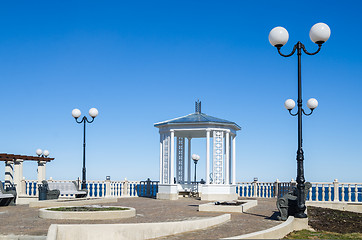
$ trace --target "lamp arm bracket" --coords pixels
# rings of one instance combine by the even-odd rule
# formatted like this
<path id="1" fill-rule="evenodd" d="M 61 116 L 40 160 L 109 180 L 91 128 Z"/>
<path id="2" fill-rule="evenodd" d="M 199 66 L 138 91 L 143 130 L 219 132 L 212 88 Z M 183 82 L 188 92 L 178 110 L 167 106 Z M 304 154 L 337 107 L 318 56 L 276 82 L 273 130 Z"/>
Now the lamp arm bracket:
<path id="1" fill-rule="evenodd" d="M 294 115 L 291 111 L 293 110 L 288 110 L 290 114 L 290 115 L 295 116 L 297 116 L 299 111 L 297 111 Z"/>
<path id="2" fill-rule="evenodd" d="M 314 55 L 318 53 L 321 49 L 322 45 L 320 42 L 318 45 L 318 50 L 313 53 L 308 52 L 303 44 L 301 45 L 303 46 L 301 46 L 305 54 L 306 53 L 308 55 Z"/>
<path id="3" fill-rule="evenodd" d="M 313 112 L 314 109 L 310 109 L 311 111 L 311 112 L 307 114 L 307 112 L 306 114 L 303 108 L 302 110 L 303 114 L 307 116 L 310 116 Z"/>
<path id="4" fill-rule="evenodd" d="M 84 116 L 81 121 L 78 121 L 78 118 L 75 118 L 75 121 L 80 124 L 81 123 L 85 122 L 84 121 L 84 117 L 85 118 Z"/>
<path id="5" fill-rule="evenodd" d="M 280 48 L 281 50 L 281 46 L 277 46 L 278 53 L 282 56 L 284 57 L 288 57 L 292 56 L 295 52 L 297 48 L 297 44 L 295 45 L 294 46 L 294 47 L 291 53 L 286 55 L 282 53 L 281 54 Z"/>
<path id="6" fill-rule="evenodd" d="M 93 116 L 91 121 L 90 121 L 85 117 L 84 116 L 86 122 L 87 121 L 88 123 L 92 123 L 94 121 L 94 117 Z"/>

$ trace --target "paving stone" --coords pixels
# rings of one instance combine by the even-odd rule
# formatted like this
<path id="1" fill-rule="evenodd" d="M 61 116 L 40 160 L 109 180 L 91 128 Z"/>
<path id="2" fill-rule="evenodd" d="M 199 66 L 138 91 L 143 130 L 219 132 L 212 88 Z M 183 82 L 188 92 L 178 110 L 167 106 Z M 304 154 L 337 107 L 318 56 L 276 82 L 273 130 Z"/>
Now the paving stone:
<path id="1" fill-rule="evenodd" d="M 8 234 L 22 235 L 45 236 L 51 224 L 88 224 L 92 223 L 97 224 L 128 223 L 164 222 L 173 221 L 181 221 L 221 215 L 223 213 L 207 212 L 198 212 L 198 205 L 208 202 L 202 201 L 191 198 L 184 198 L 174 201 L 143 198 L 121 198 L 115 203 L 103 204 L 109 206 L 126 206 L 135 208 L 137 213 L 136 217 L 126 219 L 85 221 L 75 220 L 56 220 L 42 219 L 38 217 L 38 208 L 29 208 L 28 205 L 9 206 L 0 208 L 0 220 L 2 224 L 0 226 L 0 235 L 10 235 Z M 167 237 L 161 239 L 216 239 L 244 234 L 269 228 L 281 223 L 275 220 L 276 210 L 275 199 L 258 199 L 258 206 L 248 210 L 247 213 L 232 213 L 231 221 L 209 229 L 185 233 Z"/>

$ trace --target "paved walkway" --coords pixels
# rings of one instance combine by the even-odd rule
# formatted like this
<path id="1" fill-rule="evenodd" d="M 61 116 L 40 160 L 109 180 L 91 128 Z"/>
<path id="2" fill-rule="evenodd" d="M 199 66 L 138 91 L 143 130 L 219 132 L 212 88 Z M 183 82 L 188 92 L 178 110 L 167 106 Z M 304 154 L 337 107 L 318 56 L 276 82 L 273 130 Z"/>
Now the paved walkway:
<path id="1" fill-rule="evenodd" d="M 189 198 L 183 198 L 176 201 L 160 200 L 144 198 L 121 198 L 115 203 L 103 204 L 109 206 L 126 206 L 136 208 L 137 216 L 129 219 L 111 220 L 84 221 L 74 220 L 54 220 L 42 219 L 38 217 L 38 208 L 29 208 L 28 205 L 9 206 L 0 208 L 0 235 L 6 235 L 10 234 L 21 235 L 32 235 L 45 236 L 51 224 L 87 224 L 91 223 L 98 224 L 121 223 L 136 223 L 157 222 L 180 221 L 221 215 L 223 213 L 198 212 L 198 205 L 207 202 Z M 231 221 L 208 229 L 180 234 L 160 239 L 216 239 L 244 234 L 266 229 L 282 223 L 274 219 L 276 210 L 275 204 L 275 199 L 258 199 L 258 206 L 248 210 L 248 213 L 232 213 Z"/>

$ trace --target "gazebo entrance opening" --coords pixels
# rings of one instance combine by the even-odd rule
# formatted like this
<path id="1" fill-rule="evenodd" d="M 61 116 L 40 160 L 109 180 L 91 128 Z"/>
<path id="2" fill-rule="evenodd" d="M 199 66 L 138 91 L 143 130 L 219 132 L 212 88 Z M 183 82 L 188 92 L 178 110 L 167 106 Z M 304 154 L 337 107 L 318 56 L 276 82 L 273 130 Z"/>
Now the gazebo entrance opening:
<path id="1" fill-rule="evenodd" d="M 214 117 L 201 113 L 201 102 L 197 101 L 195 105 L 195 113 L 182 117 L 154 124 L 159 129 L 160 137 L 160 182 L 158 198 L 165 199 L 177 199 L 179 191 L 189 191 L 193 188 L 192 183 L 191 169 L 193 162 L 191 161 L 192 149 L 192 139 L 199 138 L 206 138 L 206 151 L 205 184 L 199 185 L 199 192 L 202 200 L 226 200 L 235 199 L 236 195 L 234 186 L 235 182 L 235 170 L 236 158 L 235 143 L 236 131 L 241 129 L 236 123 Z"/>

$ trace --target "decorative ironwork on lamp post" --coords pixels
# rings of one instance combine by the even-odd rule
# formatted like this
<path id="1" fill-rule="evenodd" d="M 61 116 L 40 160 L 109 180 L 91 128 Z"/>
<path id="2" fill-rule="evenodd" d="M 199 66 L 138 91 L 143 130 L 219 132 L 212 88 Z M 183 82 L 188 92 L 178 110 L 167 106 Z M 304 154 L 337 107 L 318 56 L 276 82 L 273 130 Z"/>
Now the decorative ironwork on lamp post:
<path id="1" fill-rule="evenodd" d="M 82 176 L 82 180 L 81 189 L 86 189 L 86 174 L 85 159 L 86 137 L 86 123 L 91 123 L 95 120 L 93 119 L 98 115 L 98 111 L 96 108 L 92 108 L 89 110 L 89 114 L 92 118 L 92 120 L 90 122 L 85 115 L 80 122 L 78 119 L 81 115 L 81 111 L 78 109 L 73 109 L 72 111 L 72 115 L 75 119 L 76 122 L 80 124 L 80 123 L 84 123 L 83 134 L 83 161 Z"/>
<path id="2" fill-rule="evenodd" d="M 301 57 L 302 51 L 308 55 L 315 55 L 321 50 L 322 44 L 328 40 L 330 36 L 330 28 L 325 23 L 316 23 L 311 29 L 309 34 L 312 41 L 318 45 L 318 50 L 312 53 L 308 52 L 303 44 L 299 41 L 295 44 L 291 54 L 284 54 L 279 50 L 288 42 L 289 35 L 286 29 L 282 27 L 275 27 L 270 31 L 269 38 L 271 45 L 277 48 L 279 54 L 284 57 L 291 57 L 297 50 L 298 62 L 298 97 L 297 104 L 298 108 L 297 112 L 293 114 L 291 111 L 295 106 L 294 100 L 290 99 L 286 100 L 284 105 L 292 116 L 298 116 L 298 136 L 297 165 L 297 204 L 295 217 L 300 218 L 306 218 L 305 209 L 306 209 L 305 202 L 305 193 L 304 191 L 305 187 L 304 168 L 303 164 L 304 158 L 304 153 L 302 147 L 302 114 L 308 116 L 312 114 L 314 109 L 318 106 L 318 101 L 313 98 L 309 99 L 306 106 L 311 110 L 310 113 L 306 113 L 302 107 L 302 96 L 301 73 Z"/>

